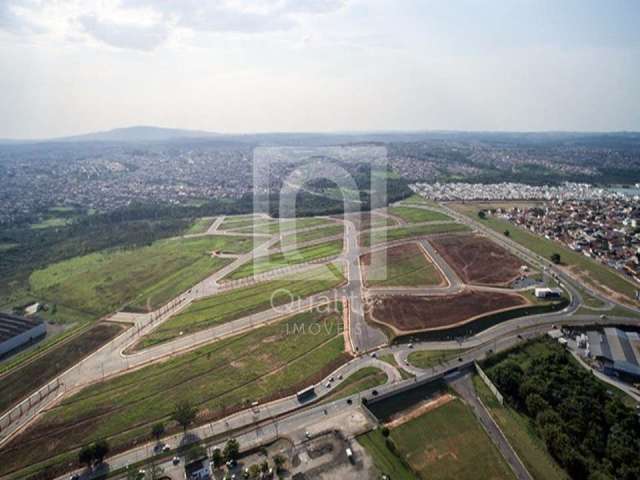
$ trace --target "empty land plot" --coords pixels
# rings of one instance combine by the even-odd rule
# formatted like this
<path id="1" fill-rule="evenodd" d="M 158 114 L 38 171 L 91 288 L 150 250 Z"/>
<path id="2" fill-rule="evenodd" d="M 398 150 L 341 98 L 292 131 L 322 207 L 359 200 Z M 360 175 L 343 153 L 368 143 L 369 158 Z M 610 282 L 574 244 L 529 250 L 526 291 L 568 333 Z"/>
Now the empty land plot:
<path id="1" fill-rule="evenodd" d="M 409 206 L 412 205 L 423 205 L 437 207 L 439 206 L 437 202 L 433 200 L 423 197 L 417 194 L 415 194 L 401 201 L 400 204 Z"/>
<path id="2" fill-rule="evenodd" d="M 359 240 L 361 246 L 372 246 L 387 242 L 404 239 L 414 238 L 429 235 L 459 232 L 467 232 L 471 229 L 465 225 L 458 223 L 453 222 L 449 223 L 441 223 L 430 225 L 429 224 L 413 226 L 398 227 L 381 230 L 373 230 L 369 232 L 360 233 Z"/>
<path id="3" fill-rule="evenodd" d="M 388 210 L 389 214 L 396 216 L 408 223 L 417 223 L 439 221 L 452 221 L 452 218 L 445 214 L 434 210 L 430 210 L 419 208 L 415 208 L 400 206 L 402 207 L 390 207 Z"/>
<path id="4" fill-rule="evenodd" d="M 465 322 L 476 317 L 485 315 L 490 313 L 527 305 L 528 301 L 522 295 L 479 291 L 466 291 L 459 294 L 428 297 L 410 296 L 379 297 L 374 299 L 371 314 L 374 320 L 386 324 L 399 331 L 413 331 L 448 328 Z"/>
<path id="5" fill-rule="evenodd" d="M 388 447 L 387 439 L 383 435 L 380 429 L 376 429 L 368 433 L 357 437 L 357 441 L 361 444 L 373 460 L 381 479 L 383 474 L 394 480 L 418 480 L 418 476 L 412 472 L 408 465 L 403 462 L 399 456 Z"/>
<path id="6" fill-rule="evenodd" d="M 479 220 L 477 214 L 480 210 L 488 208 L 495 204 L 450 204 L 451 207 L 484 225 L 501 234 L 506 230 L 509 230 L 511 239 L 540 256 L 550 259 L 552 254 L 557 253 L 561 255 L 562 266 L 586 283 L 592 288 L 617 300 L 637 305 L 635 294 L 637 286 L 633 281 L 622 276 L 612 269 L 566 247 L 558 242 L 553 241 L 528 231 L 500 218 L 493 216 L 489 216 L 484 220 Z"/>
<path id="7" fill-rule="evenodd" d="M 323 265 L 308 271 L 248 287 L 235 289 L 195 302 L 184 311 L 164 322 L 158 328 L 142 339 L 138 347 L 143 348 L 170 340 L 179 336 L 188 334 L 259 312 L 268 310 L 274 306 L 286 304 L 296 299 L 303 298 L 335 288 L 345 281 L 341 268 L 335 265 Z"/>
<path id="8" fill-rule="evenodd" d="M 237 228 L 229 229 L 230 232 L 245 233 L 270 234 L 285 233 L 317 226 L 334 223 L 330 220 L 322 218 L 301 218 L 299 219 L 279 219 L 268 222 L 262 222 L 258 221 L 255 225 L 246 226 L 242 228 Z"/>
<path id="9" fill-rule="evenodd" d="M 111 323 L 98 323 L 86 331 L 58 345 L 54 346 L 37 358 L 21 367 L 15 369 L 0 377 L 0 412 L 4 411 L 41 386 L 113 338 L 125 329 L 123 325 Z"/>
<path id="10" fill-rule="evenodd" d="M 212 251 L 235 253 L 250 251 L 253 246 L 253 239 L 245 237 L 217 236 L 205 236 L 193 238 L 163 240 L 146 247 L 131 249 L 107 250 L 53 264 L 44 269 L 35 271 L 30 278 L 31 294 L 36 298 L 98 316 L 117 310 L 131 302 L 136 309 L 159 306 L 230 262 L 230 259 L 210 256 Z"/>
<path id="11" fill-rule="evenodd" d="M 230 230 L 249 227 L 253 227 L 254 224 L 257 225 L 267 224 L 276 222 L 276 220 L 272 218 L 266 216 L 258 215 L 244 215 L 240 216 L 230 216 L 226 217 L 220 226 L 220 230 Z"/>
<path id="12" fill-rule="evenodd" d="M 390 217 L 375 212 L 365 211 L 367 212 L 350 213 L 341 216 L 337 216 L 333 218 L 348 220 L 353 223 L 358 231 L 362 231 L 370 229 L 397 225 L 397 221 Z"/>
<path id="13" fill-rule="evenodd" d="M 287 247 L 312 241 L 340 235 L 344 235 L 344 225 L 338 224 L 319 228 L 295 234 L 290 234 L 283 237 L 274 247 Z"/>
<path id="14" fill-rule="evenodd" d="M 364 270 L 365 286 L 370 287 L 427 286 L 441 285 L 445 281 L 437 268 L 427 257 L 421 247 L 414 243 L 409 243 L 375 251 L 361 256 L 361 264 Z"/>
<path id="15" fill-rule="evenodd" d="M 187 229 L 186 234 L 198 234 L 205 233 L 212 224 L 216 218 L 206 217 L 203 218 L 196 219 L 194 223 Z"/>
<path id="16" fill-rule="evenodd" d="M 268 255 L 255 258 L 254 260 L 241 266 L 236 270 L 228 275 L 225 279 L 239 279 L 249 277 L 288 266 L 296 265 L 328 257 L 334 257 L 340 254 L 343 248 L 343 240 L 336 240 L 328 242 L 297 248 L 290 251 L 273 253 Z"/>
<path id="17" fill-rule="evenodd" d="M 148 440 L 150 426 L 159 421 L 167 421 L 170 428 L 178 429 L 169 419 L 175 404 L 181 401 L 190 401 L 200 409 L 198 423 L 229 413 L 254 401 L 264 401 L 290 394 L 322 378 L 346 361 L 341 323 L 342 312 L 324 313 L 312 311 L 292 316 L 275 324 L 211 344 L 188 353 L 86 388 L 52 408 L 35 424 L 0 451 L 0 475 L 53 457 L 53 462 L 76 461 L 77 455 L 73 450 L 98 438 L 106 438 L 114 451 Z"/>
<path id="18" fill-rule="evenodd" d="M 457 398 L 391 430 L 390 437 L 396 447 L 397 455 L 423 480 L 473 480 L 477 479 L 510 480 L 515 478 L 512 471 L 486 433 L 479 424 L 468 406 Z"/>
<path id="19" fill-rule="evenodd" d="M 488 238 L 476 235 L 452 235 L 433 238 L 430 242 L 464 282 L 469 284 L 490 285 L 496 286 L 508 284 L 520 275 L 520 268 L 524 262 Z"/>

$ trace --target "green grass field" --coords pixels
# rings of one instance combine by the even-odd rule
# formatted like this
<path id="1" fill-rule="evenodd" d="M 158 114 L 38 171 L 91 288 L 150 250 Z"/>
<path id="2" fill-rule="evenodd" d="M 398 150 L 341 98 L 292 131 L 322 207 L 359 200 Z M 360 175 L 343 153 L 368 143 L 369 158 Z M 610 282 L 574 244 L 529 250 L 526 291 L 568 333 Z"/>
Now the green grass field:
<path id="1" fill-rule="evenodd" d="M 317 226 L 332 224 L 333 222 L 327 219 L 319 218 L 301 218 L 297 219 L 278 219 L 266 222 L 259 220 L 255 225 L 251 225 L 240 228 L 230 228 L 231 231 L 241 233 L 249 233 L 268 234 L 287 233 L 296 230 L 304 229 Z"/>
<path id="2" fill-rule="evenodd" d="M 362 246 L 372 246 L 391 241 L 418 237 L 426 235 L 445 233 L 464 232 L 470 231 L 470 228 L 465 225 L 453 222 L 441 224 L 412 226 L 399 227 L 382 230 L 376 230 L 360 234 L 359 241 Z"/>
<path id="3" fill-rule="evenodd" d="M 70 339 L 52 347 L 37 358 L 21 367 L 13 370 L 0 378 L 0 412 L 4 411 L 30 393 L 92 352 L 101 346 L 124 330 L 124 326 L 110 323 L 98 323 L 87 330 Z"/>
<path id="4" fill-rule="evenodd" d="M 548 259 L 555 253 L 560 253 L 561 261 L 585 282 L 595 289 L 602 291 L 602 286 L 605 286 L 628 300 L 635 300 L 635 291 L 639 288 L 632 281 L 623 277 L 611 269 L 554 241 L 542 237 L 525 230 L 505 220 L 490 216 L 485 220 L 480 220 L 477 214 L 479 210 L 488 206 L 484 204 L 480 205 L 467 204 L 463 205 L 450 205 L 458 211 L 483 224 L 497 232 L 502 233 L 506 230 L 510 230 L 510 238 L 530 250 Z"/>
<path id="5" fill-rule="evenodd" d="M 412 205 L 410 204 L 424 205 L 438 207 L 438 203 L 432 200 L 424 198 L 416 194 L 414 194 L 409 197 L 405 199 L 400 202 L 401 205 Z"/>
<path id="6" fill-rule="evenodd" d="M 60 262 L 32 273 L 29 280 L 32 295 L 36 298 L 98 317 L 121 308 L 130 302 L 137 309 L 145 309 L 148 305 L 155 307 L 169 300 L 231 261 L 217 257 L 211 258 L 210 252 L 214 250 L 236 253 L 250 251 L 253 246 L 253 239 L 245 237 L 208 236 L 195 238 L 163 240 L 146 247 L 122 250 L 108 250 Z"/>
<path id="7" fill-rule="evenodd" d="M 286 247 L 311 241 L 343 234 L 344 232 L 344 227 L 341 223 L 337 225 L 332 225 L 315 229 L 297 234 L 286 235 L 273 247 Z"/>
<path id="8" fill-rule="evenodd" d="M 421 479 L 438 480 L 514 479 L 515 476 L 486 433 L 479 424 L 470 409 L 462 401 L 455 399 L 392 430 L 390 437 L 396 445 L 398 455 L 402 458 Z"/>
<path id="9" fill-rule="evenodd" d="M 400 206 L 401 207 L 390 207 L 388 210 L 389 213 L 402 219 L 408 223 L 416 223 L 438 221 L 452 221 L 451 217 L 443 213 L 430 210 Z"/>
<path id="10" fill-rule="evenodd" d="M 466 351 L 465 349 L 455 349 L 453 350 L 424 350 L 412 352 L 408 357 L 409 362 L 415 367 L 425 369 L 431 368 L 440 364 L 446 362 L 455 358 Z"/>
<path id="11" fill-rule="evenodd" d="M 386 354 L 378 357 L 378 359 L 391 365 L 395 367 L 399 371 L 401 376 L 403 380 L 406 379 L 415 377 L 415 375 L 402 368 L 397 362 L 393 354 Z"/>
<path id="12" fill-rule="evenodd" d="M 479 397 L 490 412 L 493 418 L 500 427 L 529 472 L 535 480 L 568 480 L 568 477 L 552 458 L 546 449 L 543 442 L 537 435 L 528 419 L 511 408 L 500 404 L 479 376 L 475 375 L 473 380 Z"/>
<path id="13" fill-rule="evenodd" d="M 341 325 L 343 315 L 339 312 L 329 313 L 305 312 L 288 318 L 278 323 L 209 345 L 188 353 L 86 388 L 48 411 L 38 423 L 4 447 L 0 453 L 0 475 L 52 457 L 59 461 L 65 461 L 64 451 L 77 458 L 73 450 L 95 439 L 107 438 L 113 450 L 149 439 L 150 425 L 160 420 L 168 421 L 175 404 L 188 399 L 200 408 L 199 423 L 241 407 L 246 408 L 254 401 L 262 401 L 291 394 L 309 384 L 318 381 L 346 360 Z M 311 335 L 306 333 L 315 323 L 321 327 Z"/>
<path id="14" fill-rule="evenodd" d="M 242 215 L 240 216 L 226 216 L 220 227 L 221 230 L 229 230 L 250 227 L 255 223 L 257 225 L 272 223 L 277 221 L 269 217 L 260 216 L 254 215 Z"/>
<path id="15" fill-rule="evenodd" d="M 383 250 L 370 253 L 361 257 L 361 263 L 364 267 L 365 272 L 364 276 L 367 287 L 424 286 L 439 285 L 443 279 L 438 269 L 425 255 L 421 248 L 414 244 L 396 246 Z"/>
<path id="16" fill-rule="evenodd" d="M 388 378 L 385 372 L 375 367 L 365 367 L 346 378 L 340 385 L 333 390 L 330 394 L 323 398 L 322 403 L 326 403 L 341 399 L 352 395 L 387 383 Z"/>
<path id="17" fill-rule="evenodd" d="M 205 233 L 214 221 L 216 219 L 212 218 L 204 217 L 206 218 L 200 218 L 195 221 L 188 229 L 184 234 L 196 234 Z"/>
<path id="18" fill-rule="evenodd" d="M 380 429 L 376 429 L 364 435 L 357 437 L 357 441 L 361 444 L 372 458 L 374 463 L 381 475 L 385 474 L 393 480 L 419 480 L 417 476 L 401 461 L 399 457 L 388 448 L 385 442 L 385 438 L 382 434 Z"/>
<path id="19" fill-rule="evenodd" d="M 314 294 L 323 292 L 336 287 L 345 281 L 341 268 L 334 265 L 322 266 L 311 270 L 291 275 L 284 278 L 262 283 L 252 286 L 230 290 L 196 302 L 184 311 L 161 324 L 157 329 L 142 339 L 138 348 L 143 348 L 170 340 L 179 336 L 181 332 L 185 335 L 271 308 L 273 306 L 289 303 L 293 299 L 304 298 Z M 285 294 L 275 295 L 279 291 L 289 292 L 291 296 Z"/>
<path id="20" fill-rule="evenodd" d="M 302 247 L 286 252 L 279 252 L 256 258 L 252 261 L 241 266 L 224 278 L 234 280 L 249 277 L 287 266 L 300 264 L 328 257 L 333 257 L 339 255 L 343 249 L 343 240 L 333 240 L 333 241 Z"/>

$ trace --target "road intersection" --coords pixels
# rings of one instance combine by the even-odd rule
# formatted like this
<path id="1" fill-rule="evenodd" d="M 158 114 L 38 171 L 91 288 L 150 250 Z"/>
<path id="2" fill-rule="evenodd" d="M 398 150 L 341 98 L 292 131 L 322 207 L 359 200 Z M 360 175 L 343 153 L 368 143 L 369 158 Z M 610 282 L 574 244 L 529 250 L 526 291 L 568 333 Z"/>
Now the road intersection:
<path id="1" fill-rule="evenodd" d="M 359 261 L 361 254 L 373 250 L 359 248 L 357 226 L 350 220 L 337 220 L 345 225 L 343 254 L 330 260 L 345 265 L 346 284 L 334 290 L 315 295 L 283 307 L 281 311 L 267 310 L 188 335 L 136 352 L 128 352 L 141 338 L 197 300 L 230 289 L 276 278 L 293 271 L 303 271 L 316 265 L 303 264 L 291 269 L 276 270 L 241 283 L 220 283 L 226 275 L 258 256 L 265 255 L 281 238 L 277 235 L 267 236 L 252 252 L 238 256 L 232 262 L 156 311 L 144 314 L 116 313 L 109 320 L 132 323 L 129 329 L 51 381 L 62 386 L 55 397 L 33 405 L 0 433 L 0 447 L 7 442 L 59 400 L 93 383 L 240 333 L 280 320 L 285 310 L 287 315 L 308 309 L 327 301 L 329 297 L 348 299 L 348 337 L 357 356 L 330 376 L 342 375 L 343 379 L 363 368 L 373 365 L 387 373 L 389 381 L 386 386 L 377 389 L 381 392 L 393 392 L 406 387 L 408 380 L 402 380 L 397 368 L 373 358 L 367 352 L 375 351 L 378 356 L 392 354 L 398 365 L 416 376 L 415 381 L 437 376 L 462 364 L 466 365 L 483 359 L 489 354 L 511 348 L 526 339 L 542 335 L 553 325 L 620 324 L 639 324 L 636 319 L 613 317 L 602 318 L 598 315 L 574 315 L 582 303 L 580 292 L 573 279 L 541 257 L 444 206 L 442 210 L 457 220 L 488 236 L 528 263 L 557 276 L 571 297 L 569 303 L 562 311 L 512 319 L 496 325 L 473 336 L 455 341 L 406 344 L 387 346 L 388 340 L 383 332 L 366 322 L 365 303 L 368 294 L 381 292 L 364 289 Z M 311 427 L 316 416 L 325 417 L 324 410 L 335 409 L 350 415 L 363 415 L 359 401 L 373 394 L 370 390 L 352 397 L 357 401 L 345 409 L 345 402 L 334 402 L 323 408 L 303 405 L 294 397 L 284 398 L 260 407 L 260 411 L 246 410 L 220 421 L 198 427 L 193 432 L 203 438 L 209 438 L 239 430 L 255 435 L 256 428 L 273 429 L 272 434 L 278 435 L 277 427 L 290 433 Z M 449 350 L 465 350 L 460 357 L 426 371 L 413 366 L 408 361 L 410 353 L 420 350 Z M 463 287 L 461 280 L 424 237 L 417 239 L 449 282 L 447 289 L 454 292 Z M 154 454 L 147 444 L 109 460 L 113 468 L 135 463 Z M 218 217 L 203 235 L 232 233 L 219 230 L 225 217 Z M 326 389 L 326 379 L 316 385 L 319 399 L 329 393 L 339 382 Z M 610 301 L 580 285 L 581 289 L 606 302 Z M 417 240 L 413 238 L 389 243 L 398 244 Z M 171 444 L 180 441 L 173 437 L 166 440 Z M 430 208 L 412 205 L 413 208 Z"/>

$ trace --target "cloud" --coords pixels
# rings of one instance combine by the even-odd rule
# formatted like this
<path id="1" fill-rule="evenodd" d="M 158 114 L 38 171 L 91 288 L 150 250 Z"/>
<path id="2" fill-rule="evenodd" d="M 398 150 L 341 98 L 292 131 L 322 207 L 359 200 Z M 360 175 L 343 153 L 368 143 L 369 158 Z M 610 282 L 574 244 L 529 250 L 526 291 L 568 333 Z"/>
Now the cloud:
<path id="1" fill-rule="evenodd" d="M 31 21 L 27 17 L 24 13 L 24 9 L 33 6 L 31 1 L 7 0 L 0 0 L 0 30 L 4 30 L 15 34 L 36 33 L 40 33 L 45 30 Z"/>
<path id="2" fill-rule="evenodd" d="M 161 15 L 168 21 L 182 27 L 200 31 L 213 32 L 259 33 L 286 30 L 296 26 L 296 21 L 291 17 L 296 14 L 314 14 L 327 13 L 337 10 L 345 4 L 347 0 L 279 0 L 259 2 L 243 2 L 188 0 L 175 1 L 171 0 L 122 0 L 122 6 L 126 8 L 148 8 Z"/>
<path id="3" fill-rule="evenodd" d="M 0 30 L 25 36 L 36 33 L 48 32 L 52 38 L 70 41 L 83 41 L 88 36 L 100 42 L 114 47 L 146 51 L 150 51 L 160 46 L 170 37 L 181 38 L 180 30 L 205 33 L 234 34 L 245 35 L 287 31 L 305 23 L 302 17 L 331 13 L 343 7 L 348 0 L 116 0 L 104 0 L 98 3 L 92 0 L 79 0 L 63 2 L 56 0 L 0 0 Z"/>
<path id="4" fill-rule="evenodd" d="M 151 51 L 166 41 L 170 32 L 164 24 L 144 25 L 144 26 L 132 24 L 118 23 L 99 19 L 94 15 L 85 15 L 77 19 L 85 32 L 100 41 L 112 46 L 120 48 L 126 48 L 144 51 Z"/>
<path id="5" fill-rule="evenodd" d="M 318 14 L 324 14 L 333 12 L 339 10 L 347 4 L 347 0 L 283 0 L 281 8 L 282 12 L 291 13 Z"/>

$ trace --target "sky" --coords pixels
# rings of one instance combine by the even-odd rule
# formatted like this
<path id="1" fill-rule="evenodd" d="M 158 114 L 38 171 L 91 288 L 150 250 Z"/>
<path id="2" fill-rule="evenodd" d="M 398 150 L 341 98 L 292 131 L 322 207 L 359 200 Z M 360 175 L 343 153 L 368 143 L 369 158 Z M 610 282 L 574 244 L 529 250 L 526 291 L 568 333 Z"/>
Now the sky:
<path id="1" fill-rule="evenodd" d="M 261 0 L 0 0 L 0 138 L 47 138 L 136 125 L 197 129 L 225 133 L 324 131 L 455 130 L 530 131 L 640 131 L 640 2 L 636 0 Z"/>

